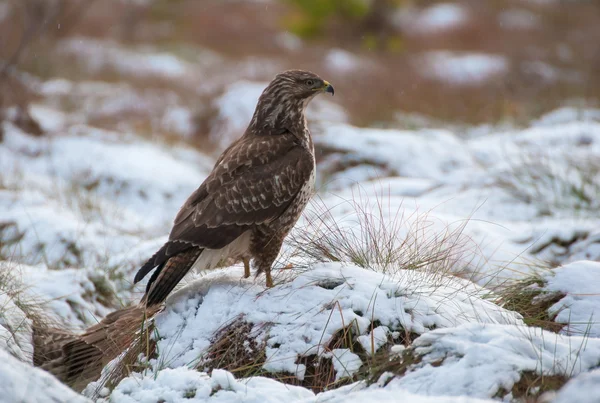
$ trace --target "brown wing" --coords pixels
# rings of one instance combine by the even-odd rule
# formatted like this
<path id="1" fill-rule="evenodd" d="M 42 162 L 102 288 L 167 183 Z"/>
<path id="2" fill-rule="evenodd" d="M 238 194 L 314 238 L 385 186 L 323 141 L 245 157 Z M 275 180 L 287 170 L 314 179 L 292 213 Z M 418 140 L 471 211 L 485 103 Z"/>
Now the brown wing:
<path id="1" fill-rule="evenodd" d="M 274 220 L 284 213 L 291 202 L 310 178 L 313 167 L 313 159 L 309 151 L 298 144 L 292 134 L 284 134 L 276 136 L 252 137 L 243 138 L 229 150 L 202 185 L 188 200 L 177 215 L 170 237 L 170 241 L 188 242 L 200 247 L 215 249 L 224 247 L 252 226 L 267 223 Z"/>
<path id="2" fill-rule="evenodd" d="M 136 274 L 134 282 L 138 282 L 152 269 L 164 263 L 167 259 L 192 247 L 215 249 L 219 249 L 227 245 L 253 226 L 271 222 L 283 214 L 311 175 L 314 165 L 313 158 L 309 151 L 297 143 L 296 138 L 290 132 L 275 136 L 250 136 L 241 138 L 224 153 L 211 173 L 202 184 L 187 200 L 177 215 L 168 241 Z"/>

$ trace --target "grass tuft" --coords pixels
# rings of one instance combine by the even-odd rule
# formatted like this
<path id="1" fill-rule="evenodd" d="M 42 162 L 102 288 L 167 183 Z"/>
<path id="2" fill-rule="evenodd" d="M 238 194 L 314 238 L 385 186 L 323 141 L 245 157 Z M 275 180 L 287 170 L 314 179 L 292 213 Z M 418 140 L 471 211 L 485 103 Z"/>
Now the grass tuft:
<path id="1" fill-rule="evenodd" d="M 245 321 L 244 317 L 238 317 L 217 331 L 211 340 L 211 344 L 197 368 L 209 371 L 213 369 L 224 369 L 234 374 L 238 377 L 245 377 L 254 376 L 265 372 L 262 367 L 266 360 L 265 343 L 259 336 L 268 330 L 269 325 L 265 324 L 261 326 L 257 326 Z"/>
<path id="2" fill-rule="evenodd" d="M 535 274 L 525 278 L 515 281 L 498 291 L 498 297 L 495 302 L 506 309 L 517 312 L 523 316 L 523 321 L 529 326 L 536 326 L 554 332 L 558 332 L 563 329 L 565 325 L 554 321 L 558 313 L 549 314 L 549 308 L 565 296 L 564 294 L 557 292 L 548 292 L 543 289 L 544 281 L 540 276 Z"/>
<path id="3" fill-rule="evenodd" d="M 469 220 L 451 224 L 443 224 L 425 214 L 420 214 L 416 211 L 407 213 L 403 206 L 393 207 L 379 196 L 373 201 L 359 195 L 349 200 L 342 200 L 338 206 L 329 209 L 320 199 L 313 199 L 306 213 L 306 224 L 295 229 L 289 237 L 289 244 L 296 250 L 295 255 L 308 265 L 325 262 L 349 262 L 364 268 L 392 275 L 401 270 L 419 270 L 435 276 L 453 274 L 463 276 L 477 271 L 474 263 L 478 255 L 477 247 L 463 232 Z M 335 208 L 348 212 L 341 218 L 334 216 Z"/>
<path id="4" fill-rule="evenodd" d="M 600 206 L 600 162 L 589 157 L 583 159 L 579 155 L 562 154 L 558 155 L 524 155 L 519 160 L 511 162 L 508 170 L 498 179 L 498 183 L 506 189 L 517 199 L 525 203 L 539 206 L 540 215 L 552 215 L 558 210 L 580 212 L 596 212 Z"/>

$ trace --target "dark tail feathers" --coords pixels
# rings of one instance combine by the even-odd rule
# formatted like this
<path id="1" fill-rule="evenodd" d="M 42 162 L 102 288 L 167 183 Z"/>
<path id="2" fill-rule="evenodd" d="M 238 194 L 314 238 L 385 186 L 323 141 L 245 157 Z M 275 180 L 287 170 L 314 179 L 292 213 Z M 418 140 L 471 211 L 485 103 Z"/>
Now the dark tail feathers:
<path id="1" fill-rule="evenodd" d="M 176 241 L 169 241 L 162 246 L 137 272 L 134 278 L 134 284 L 140 281 L 151 271 L 156 267 L 161 267 L 166 263 L 169 258 L 194 247 L 194 246 L 188 243 Z"/>

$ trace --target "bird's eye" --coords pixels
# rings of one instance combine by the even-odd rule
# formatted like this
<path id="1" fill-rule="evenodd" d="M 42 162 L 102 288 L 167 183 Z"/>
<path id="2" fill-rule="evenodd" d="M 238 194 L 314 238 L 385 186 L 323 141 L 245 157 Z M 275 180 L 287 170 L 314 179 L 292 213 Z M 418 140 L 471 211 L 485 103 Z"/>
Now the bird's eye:
<path id="1" fill-rule="evenodd" d="M 314 81 L 311 79 L 306 80 L 305 82 L 307 86 L 311 86 L 314 85 Z"/>

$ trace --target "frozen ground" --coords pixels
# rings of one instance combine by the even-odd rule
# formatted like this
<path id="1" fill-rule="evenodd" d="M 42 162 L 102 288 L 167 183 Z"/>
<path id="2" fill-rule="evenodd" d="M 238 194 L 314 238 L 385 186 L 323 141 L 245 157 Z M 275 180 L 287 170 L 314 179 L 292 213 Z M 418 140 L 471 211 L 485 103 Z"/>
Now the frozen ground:
<path id="1" fill-rule="evenodd" d="M 112 392 L 100 390 L 103 399 L 113 402 L 235 402 L 317 402 L 369 401 L 474 402 L 511 398 L 524 375 L 574 378 L 556 395 L 557 401 L 568 401 L 570 393 L 581 393 L 580 402 L 593 402 L 600 357 L 598 285 L 600 280 L 600 221 L 596 215 L 600 190 L 600 111 L 558 110 L 520 130 L 390 130 L 350 127 L 343 111 L 322 99 L 309 114 L 319 152 L 318 196 L 296 229 L 301 239 L 327 235 L 323 228 L 334 227 L 353 241 L 350 248 L 335 250 L 340 262 L 332 263 L 317 254 L 298 253 L 298 243 L 288 242 L 279 263 L 294 262 L 294 270 L 275 270 L 276 287 L 265 291 L 262 280 L 242 280 L 240 266 L 223 269 L 188 279 L 188 285 L 169 298 L 166 309 L 155 318 L 157 355 L 151 358 L 145 371 L 125 377 Z M 0 160 L 0 354 L 15 356 L 0 360 L 0 389 L 18 401 L 25 389 L 75 400 L 58 382 L 31 367 L 31 324 L 24 301 L 35 302 L 66 327 L 80 330 L 140 295 L 130 282 L 135 268 L 163 242 L 178 207 L 208 173 L 215 158 L 178 143 L 159 143 L 134 131 L 99 129 L 86 119 L 87 108 L 132 108 L 141 98 L 125 97 L 116 105 L 110 89 L 96 83 L 38 82 L 42 97 L 31 111 L 48 133 L 36 138 L 5 121 Z M 543 289 L 564 294 L 547 312 L 565 326 L 560 334 L 525 326 L 520 315 L 496 305 L 495 294 L 507 280 L 522 278 L 547 265 L 560 268 L 541 271 Z M 264 351 L 254 377 L 238 375 L 235 370 L 213 370 L 208 352 L 221 331 L 233 323 L 248 329 L 247 349 Z M 215 103 L 218 118 L 212 134 L 227 143 L 226 133 L 241 133 L 252 112 L 253 103 L 264 84 L 250 81 L 233 82 Z M 387 371 L 371 383 L 361 379 L 366 365 L 384 350 L 394 352 L 405 364 L 405 372 Z M 188 65 L 164 55 L 154 55 L 160 62 L 156 70 L 150 58 L 145 74 L 195 78 Z M 343 386 L 322 393 L 305 387 L 315 362 L 321 362 Z M 51 101 L 58 95 L 93 98 L 93 106 L 67 112 Z M 174 103 L 170 121 L 185 134 L 190 112 Z M 491 66 L 494 75 L 503 63 L 488 58 L 456 59 L 434 55 L 452 63 L 474 60 Z M 112 67 L 130 72 L 130 59 L 119 57 L 121 51 L 106 47 L 107 55 L 121 61 Z M 390 258 L 382 262 L 372 247 L 385 239 Z M 20 289 L 18 296 L 8 290 L 5 272 Z M 82 52 L 75 42 L 65 44 L 64 52 Z M 40 379 L 31 385 L 12 382 L 20 378 Z M 281 383 L 280 374 L 288 376 L 299 387 Z M 102 382 L 91 384 L 86 393 L 91 397 Z M 351 254 L 353 248 L 361 251 L 361 260 Z"/>

